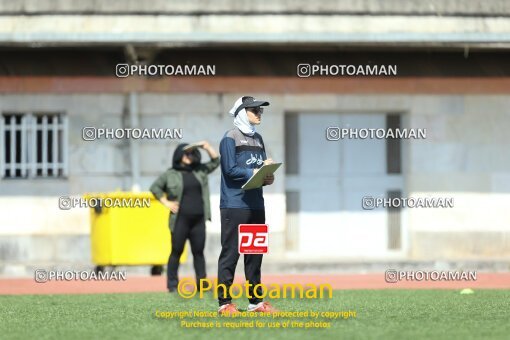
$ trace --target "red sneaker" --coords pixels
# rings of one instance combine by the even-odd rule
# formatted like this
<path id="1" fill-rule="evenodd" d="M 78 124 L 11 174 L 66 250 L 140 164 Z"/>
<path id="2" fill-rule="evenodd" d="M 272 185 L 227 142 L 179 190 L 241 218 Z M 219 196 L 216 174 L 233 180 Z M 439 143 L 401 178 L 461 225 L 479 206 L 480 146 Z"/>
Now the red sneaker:
<path id="1" fill-rule="evenodd" d="M 219 307 L 218 312 L 218 314 L 223 315 L 229 315 L 234 313 L 238 313 L 239 311 L 236 305 L 231 303 L 227 304 L 225 304 Z"/>
<path id="2" fill-rule="evenodd" d="M 255 305 L 251 304 L 250 303 L 247 310 L 250 312 L 259 312 L 270 313 L 277 312 L 277 310 L 268 302 L 263 301 Z"/>

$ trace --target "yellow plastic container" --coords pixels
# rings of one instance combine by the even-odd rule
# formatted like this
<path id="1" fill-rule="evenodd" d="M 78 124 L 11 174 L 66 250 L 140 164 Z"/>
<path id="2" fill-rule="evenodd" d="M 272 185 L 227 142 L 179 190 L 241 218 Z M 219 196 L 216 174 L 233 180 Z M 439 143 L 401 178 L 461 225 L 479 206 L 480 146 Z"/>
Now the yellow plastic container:
<path id="1" fill-rule="evenodd" d="M 152 193 L 148 192 L 135 193 L 129 192 L 110 192 L 112 193 L 90 194 L 85 195 L 90 207 L 91 225 L 91 239 L 92 261 L 99 266 L 136 265 L 163 265 L 167 263 L 171 248 L 171 236 L 168 225 L 169 210 L 153 197 Z M 186 260 L 186 247 L 180 259 L 181 264 Z M 97 207 L 98 197 L 103 203 L 101 207 Z"/>

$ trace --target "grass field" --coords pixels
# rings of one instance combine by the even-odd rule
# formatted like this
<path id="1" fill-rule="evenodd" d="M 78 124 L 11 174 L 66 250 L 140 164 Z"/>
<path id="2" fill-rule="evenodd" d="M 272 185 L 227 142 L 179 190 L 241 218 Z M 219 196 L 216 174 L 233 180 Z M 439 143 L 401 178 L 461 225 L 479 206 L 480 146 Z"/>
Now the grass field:
<path id="1" fill-rule="evenodd" d="M 0 296 L 0 334 L 2 339 L 24 339 L 28 338 L 49 339 L 62 338 L 87 339 L 241 339 L 318 339 L 360 338 L 385 339 L 510 339 L 510 290 L 479 290 L 470 295 L 462 295 L 456 290 L 344 290 L 334 292 L 332 299 L 314 300 L 284 299 L 271 302 L 276 308 L 286 311 L 306 310 L 319 311 L 356 311 L 356 318 L 332 321 L 330 329 L 224 329 L 188 329 L 180 327 L 180 321 L 176 319 L 159 319 L 155 317 L 155 311 L 215 311 L 217 305 L 211 294 L 205 298 L 182 299 L 178 295 L 163 293 L 72 295 L 34 295 Z M 240 300 L 236 302 L 240 308 L 246 308 L 246 301 Z M 254 319 L 238 319 L 235 321 L 250 321 Z M 194 319 L 205 321 L 212 319 Z M 224 319 L 219 321 L 233 321 Z"/>

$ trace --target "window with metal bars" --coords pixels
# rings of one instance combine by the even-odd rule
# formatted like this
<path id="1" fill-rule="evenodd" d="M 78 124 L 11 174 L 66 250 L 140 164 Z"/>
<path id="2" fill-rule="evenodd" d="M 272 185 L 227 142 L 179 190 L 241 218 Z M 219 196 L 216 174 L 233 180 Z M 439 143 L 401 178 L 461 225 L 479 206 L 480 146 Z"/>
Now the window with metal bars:
<path id="1" fill-rule="evenodd" d="M 3 113 L 0 120 L 0 177 L 5 178 L 58 178 L 67 176 L 67 116 L 63 113 L 19 113 Z"/>

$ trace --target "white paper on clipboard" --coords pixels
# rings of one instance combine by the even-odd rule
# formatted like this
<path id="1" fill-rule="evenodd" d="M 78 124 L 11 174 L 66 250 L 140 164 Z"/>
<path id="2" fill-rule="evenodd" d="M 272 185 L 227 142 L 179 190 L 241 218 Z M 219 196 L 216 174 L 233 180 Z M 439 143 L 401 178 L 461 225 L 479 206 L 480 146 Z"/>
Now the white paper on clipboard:
<path id="1" fill-rule="evenodd" d="M 241 188 L 245 190 L 255 189 L 258 188 L 262 187 L 264 180 L 265 176 L 269 174 L 273 174 L 282 164 L 283 163 L 273 163 L 271 164 L 262 166 L 257 172 L 257 173 L 252 176 Z"/>

